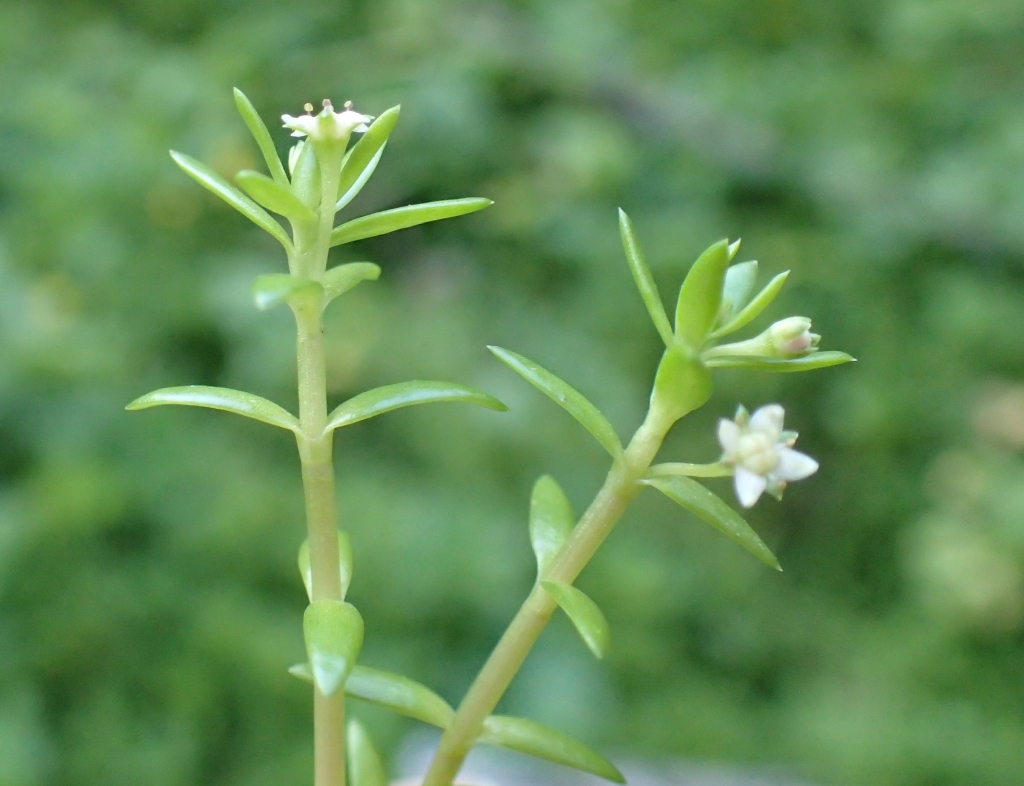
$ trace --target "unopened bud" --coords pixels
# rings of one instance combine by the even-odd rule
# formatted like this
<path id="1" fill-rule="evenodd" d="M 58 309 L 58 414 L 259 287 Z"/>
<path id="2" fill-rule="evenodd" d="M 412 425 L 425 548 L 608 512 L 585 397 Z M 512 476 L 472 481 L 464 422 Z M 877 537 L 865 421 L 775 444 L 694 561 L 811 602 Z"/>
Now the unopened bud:
<path id="1" fill-rule="evenodd" d="M 794 316 L 781 320 L 773 324 L 767 331 L 768 337 L 774 354 L 780 357 L 794 357 L 813 351 L 821 336 L 810 332 L 811 320 L 805 317 Z"/>

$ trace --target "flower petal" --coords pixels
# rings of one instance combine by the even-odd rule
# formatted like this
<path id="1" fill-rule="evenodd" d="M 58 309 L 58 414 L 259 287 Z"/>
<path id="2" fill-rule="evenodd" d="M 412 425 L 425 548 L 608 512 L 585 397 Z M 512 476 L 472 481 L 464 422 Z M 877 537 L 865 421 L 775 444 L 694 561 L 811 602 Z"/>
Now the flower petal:
<path id="1" fill-rule="evenodd" d="M 782 433 L 784 417 L 784 410 L 782 406 L 777 404 L 770 404 L 759 408 L 752 414 L 750 422 L 750 428 L 768 435 L 774 443 L 778 441 Z"/>
<path id="2" fill-rule="evenodd" d="M 727 457 L 731 456 L 735 451 L 737 443 L 741 433 L 741 429 L 735 422 L 725 419 L 720 419 L 718 429 L 718 439 Z"/>
<path id="3" fill-rule="evenodd" d="M 293 136 L 302 134 L 311 135 L 316 131 L 317 127 L 315 117 L 308 115 L 304 115 L 296 117 L 286 114 L 282 116 L 283 126 L 301 134 L 293 133 Z"/>
<path id="4" fill-rule="evenodd" d="M 812 458 L 804 454 L 786 447 L 779 447 L 776 451 L 779 458 L 779 463 L 772 475 L 783 481 L 793 481 L 800 480 L 809 476 L 818 470 L 820 464 Z"/>
<path id="5" fill-rule="evenodd" d="M 749 508 L 753 506 L 767 487 L 767 479 L 752 472 L 743 467 L 736 467 L 734 480 L 736 493 L 742 507 Z"/>

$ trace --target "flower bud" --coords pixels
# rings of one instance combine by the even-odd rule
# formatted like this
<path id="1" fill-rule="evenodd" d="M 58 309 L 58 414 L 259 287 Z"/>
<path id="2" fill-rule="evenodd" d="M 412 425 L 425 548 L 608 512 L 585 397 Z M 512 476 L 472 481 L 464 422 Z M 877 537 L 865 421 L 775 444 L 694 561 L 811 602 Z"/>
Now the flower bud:
<path id="1" fill-rule="evenodd" d="M 743 341 L 715 346 L 702 353 L 702 359 L 706 362 L 718 357 L 738 356 L 789 359 L 803 356 L 815 351 L 821 336 L 809 331 L 811 319 L 796 316 L 778 321 L 756 337 Z"/>
<path id="2" fill-rule="evenodd" d="M 785 358 L 794 357 L 813 351 L 820 338 L 817 334 L 810 333 L 811 320 L 805 317 L 794 316 L 775 322 L 767 331 L 773 355 Z"/>

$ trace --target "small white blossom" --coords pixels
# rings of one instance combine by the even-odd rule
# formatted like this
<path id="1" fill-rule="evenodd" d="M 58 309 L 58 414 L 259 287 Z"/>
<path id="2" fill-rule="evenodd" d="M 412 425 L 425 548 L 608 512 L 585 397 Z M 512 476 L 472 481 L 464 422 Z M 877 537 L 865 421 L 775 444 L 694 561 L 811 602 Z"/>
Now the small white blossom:
<path id="1" fill-rule="evenodd" d="M 308 137 L 314 141 L 334 142 L 347 141 L 353 131 L 366 131 L 373 118 L 354 111 L 351 107 L 351 102 L 346 102 L 342 112 L 335 112 L 330 100 L 324 100 L 323 111 L 317 115 L 312 114 L 312 104 L 306 104 L 307 115 L 295 117 L 286 114 L 282 116 L 283 126 L 293 130 L 292 137 Z"/>
<path id="2" fill-rule="evenodd" d="M 738 409 L 735 420 L 719 420 L 718 437 L 723 449 L 722 461 L 734 468 L 734 480 L 737 497 L 744 508 L 752 507 L 764 492 L 780 497 L 788 482 L 803 479 L 817 471 L 819 464 L 810 457 L 792 449 L 797 437 L 796 433 L 783 431 L 784 409 L 776 403 L 758 408 L 751 417 L 742 406 Z"/>

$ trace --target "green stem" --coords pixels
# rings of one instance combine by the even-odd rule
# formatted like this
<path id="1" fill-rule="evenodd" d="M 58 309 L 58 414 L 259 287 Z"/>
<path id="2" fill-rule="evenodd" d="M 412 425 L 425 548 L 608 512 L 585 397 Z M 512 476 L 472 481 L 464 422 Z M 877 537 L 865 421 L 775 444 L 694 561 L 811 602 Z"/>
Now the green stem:
<path id="1" fill-rule="evenodd" d="M 307 521 L 312 582 L 312 600 L 342 600 L 338 543 L 337 509 L 332 451 L 332 434 L 326 431 L 327 415 L 326 364 L 322 321 L 323 297 L 312 297 L 294 306 L 297 329 L 297 359 L 300 431 L 298 435 Z M 344 690 L 326 697 L 314 685 L 315 786 L 345 786 L 345 713 Z M 326 270 L 340 165 L 321 161 L 321 209 L 315 236 L 310 226 L 295 227 L 296 257 L 292 269 L 295 273 L 320 278 Z"/>
<path id="2" fill-rule="evenodd" d="M 483 728 L 484 722 L 497 705 L 557 607 L 557 603 L 543 589 L 538 581 L 516 615 L 465 696 L 452 722 L 443 734 L 441 742 L 423 782 L 423 786 L 450 786 Z M 615 462 L 599 492 L 542 578 L 570 583 L 574 582 L 616 524 L 630 502 L 640 491 L 638 480 L 642 478 L 656 455 L 671 423 L 655 416 L 652 410 L 632 439 L 621 460 Z"/>

